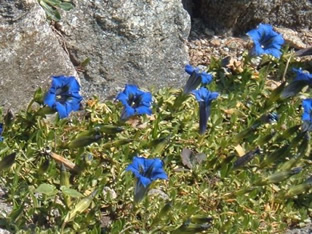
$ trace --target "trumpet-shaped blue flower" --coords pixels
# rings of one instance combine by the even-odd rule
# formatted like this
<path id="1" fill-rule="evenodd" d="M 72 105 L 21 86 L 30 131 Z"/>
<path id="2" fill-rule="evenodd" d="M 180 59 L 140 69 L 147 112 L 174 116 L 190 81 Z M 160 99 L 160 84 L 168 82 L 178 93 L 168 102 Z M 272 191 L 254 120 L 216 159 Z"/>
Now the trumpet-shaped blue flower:
<path id="1" fill-rule="evenodd" d="M 150 92 L 144 92 L 138 89 L 139 88 L 135 85 L 126 85 L 124 91 L 120 92 L 117 96 L 116 99 L 120 101 L 123 104 L 124 108 L 120 119 L 125 120 L 134 115 L 152 114 L 151 106 L 152 100 L 152 96 Z"/>
<path id="2" fill-rule="evenodd" d="M 208 84 L 212 82 L 212 75 L 200 70 L 199 68 L 195 68 L 190 65 L 186 65 L 185 68 L 185 70 L 190 76 L 184 88 L 184 93 L 189 93 L 193 90 L 197 88 L 200 84 Z"/>
<path id="3" fill-rule="evenodd" d="M 80 102 L 82 101 L 82 97 L 79 93 L 80 89 L 80 86 L 77 80 L 72 76 L 67 77 L 65 76 L 52 76 L 52 82 L 51 87 L 45 96 L 44 100 L 44 104 L 48 105 L 51 108 L 56 110 L 61 118 L 68 117 L 71 111 L 75 111 L 79 110 L 80 106 Z"/>
<path id="4" fill-rule="evenodd" d="M 312 99 L 304 99 L 302 102 L 302 104 L 304 111 L 302 116 L 303 124 L 303 131 L 311 131 L 312 129 Z"/>
<path id="5" fill-rule="evenodd" d="M 285 42 L 281 34 L 278 33 L 274 31 L 272 26 L 268 24 L 259 24 L 259 25 L 256 29 L 250 30 L 247 34 L 253 40 L 254 44 L 251 54 L 255 56 L 257 56 L 263 54 L 269 54 L 277 58 L 280 58 L 281 54 L 281 47 L 284 43 Z"/>
<path id="6" fill-rule="evenodd" d="M 137 202 L 141 200 L 145 195 L 147 191 L 149 186 L 154 180 L 161 179 L 168 179 L 166 172 L 163 169 L 163 161 L 157 158 L 153 159 L 147 159 L 143 157 L 134 157 L 132 162 L 126 169 L 126 171 L 130 171 L 134 174 L 137 179 L 137 182 L 135 187 L 135 191 L 134 200 Z"/>
<path id="7" fill-rule="evenodd" d="M 312 74 L 306 71 L 301 70 L 303 69 L 298 69 L 294 68 L 292 70 L 295 74 L 296 72 L 296 76 L 293 81 L 290 82 L 284 89 L 281 94 L 281 97 L 285 99 L 286 98 L 294 96 L 300 92 L 306 85 L 312 86 Z"/>
<path id="8" fill-rule="evenodd" d="M 206 131 L 207 123 L 208 119 L 210 115 L 211 102 L 219 96 L 219 93 L 215 92 L 211 92 L 207 89 L 203 87 L 202 87 L 198 90 L 196 90 L 192 91 L 192 94 L 194 94 L 196 99 L 199 103 L 200 107 L 199 106 L 200 126 L 200 134 L 202 134 Z"/>
<path id="9" fill-rule="evenodd" d="M 3 123 L 0 123 L 0 142 L 4 141 L 3 140 L 2 134 L 3 130 Z"/>
<path id="10" fill-rule="evenodd" d="M 306 85 L 310 85 L 311 87 L 312 83 L 312 74 L 308 73 L 310 72 L 304 71 L 300 68 L 300 69 L 293 68 L 292 71 L 296 73 L 296 77 L 295 77 L 294 81 L 305 81 L 306 83 Z"/>

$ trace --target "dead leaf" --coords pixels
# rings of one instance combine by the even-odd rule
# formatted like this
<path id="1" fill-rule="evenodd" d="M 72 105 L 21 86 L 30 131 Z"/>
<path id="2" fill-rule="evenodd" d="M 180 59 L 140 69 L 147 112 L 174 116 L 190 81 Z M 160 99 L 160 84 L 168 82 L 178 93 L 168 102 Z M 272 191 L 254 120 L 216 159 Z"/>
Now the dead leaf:
<path id="1" fill-rule="evenodd" d="M 185 167 L 186 166 L 191 169 L 193 166 L 191 161 L 192 151 L 186 148 L 184 149 L 183 150 L 181 154 L 182 163 Z"/>
<path id="2" fill-rule="evenodd" d="M 186 148 L 184 148 L 181 154 L 182 164 L 190 169 L 191 169 L 196 165 L 200 164 L 206 159 L 206 155 L 203 153 L 201 153 L 194 155 L 192 151 Z"/>
<path id="3" fill-rule="evenodd" d="M 241 157 L 246 154 L 245 151 L 245 149 L 240 145 L 238 145 L 234 147 L 239 156 Z"/>
<path id="4" fill-rule="evenodd" d="M 77 166 L 74 163 L 67 159 L 62 156 L 52 152 L 50 152 L 49 155 L 55 160 L 59 163 L 61 164 L 65 164 L 63 165 L 73 170 L 77 171 L 78 170 Z"/>

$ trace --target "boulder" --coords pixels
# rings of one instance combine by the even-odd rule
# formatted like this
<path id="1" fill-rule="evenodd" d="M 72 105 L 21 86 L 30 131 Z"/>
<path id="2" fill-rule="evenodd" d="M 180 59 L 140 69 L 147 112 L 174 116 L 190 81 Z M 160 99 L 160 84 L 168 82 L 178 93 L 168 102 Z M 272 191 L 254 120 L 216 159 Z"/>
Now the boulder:
<path id="1" fill-rule="evenodd" d="M 260 23 L 269 23 L 275 26 L 290 28 L 298 31 L 302 29 L 311 29 L 312 25 L 312 0 L 274 0 L 276 1 L 268 0 L 197 0 L 192 12 L 195 12 L 203 18 L 208 28 L 211 28 L 219 34 L 232 35 L 240 35 L 245 33 L 256 26 Z"/>
<path id="2" fill-rule="evenodd" d="M 45 13 L 35 0 L 22 0 L 18 1 L 6 0 L 2 0 L 0 6 L 0 105 L 6 109 L 11 108 L 16 110 L 25 107 L 32 97 L 35 90 L 39 87 L 46 87 L 50 81 L 50 76 L 63 74 L 66 75 L 77 75 L 74 67 L 70 61 L 69 57 L 61 46 L 55 33 L 51 28 L 46 19 Z"/>
<path id="3" fill-rule="evenodd" d="M 135 84 L 147 88 L 151 87 L 180 86 L 185 83 L 187 77 L 184 71 L 184 65 L 188 63 L 188 56 L 185 43 L 190 31 L 190 17 L 184 9 L 181 0 L 139 0 L 135 1 L 129 0 L 80 0 L 75 2 L 76 7 L 68 12 L 62 12 L 62 20 L 55 25 L 62 36 L 66 47 L 69 52 L 72 63 L 77 66 L 86 59 L 90 59 L 89 65 L 79 74 L 84 95 L 89 97 L 96 95 L 102 98 L 116 96 L 117 92 L 124 88 L 124 84 Z"/>

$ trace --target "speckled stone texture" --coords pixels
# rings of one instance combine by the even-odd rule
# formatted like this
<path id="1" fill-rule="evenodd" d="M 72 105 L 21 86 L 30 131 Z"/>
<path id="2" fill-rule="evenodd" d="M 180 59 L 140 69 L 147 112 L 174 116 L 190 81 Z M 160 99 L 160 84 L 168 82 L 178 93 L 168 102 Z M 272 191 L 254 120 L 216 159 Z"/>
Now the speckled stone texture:
<path id="1" fill-rule="evenodd" d="M 237 35 L 247 32 L 249 29 L 253 28 L 261 22 L 265 23 L 269 23 L 275 26 L 285 27 L 297 30 L 304 29 L 311 29 L 312 25 L 312 4 L 311 0 L 234 0 L 197 0 L 194 7 L 197 8 L 198 13 L 205 21 L 208 27 L 216 31 L 218 34 Z"/>
<path id="2" fill-rule="evenodd" d="M 184 71 L 184 65 L 188 63 L 188 55 L 185 43 L 190 31 L 190 17 L 184 9 L 181 0 L 139 0 L 135 1 L 129 0 L 111 0 L 107 1 L 91 0 L 80 0 L 75 2 L 76 6 L 72 11 L 63 12 L 62 19 L 56 26 L 66 42 L 66 46 L 71 56 L 72 62 L 76 65 L 88 57 L 91 61 L 85 72 L 80 73 L 82 88 L 85 96 L 97 95 L 102 98 L 115 96 L 127 83 L 136 84 L 142 88 L 172 86 L 180 86 L 186 81 L 186 75 Z"/>
<path id="3" fill-rule="evenodd" d="M 75 69 L 70 61 L 68 56 L 62 48 L 57 38 L 46 20 L 45 13 L 38 4 L 36 0 L 22 0 L 18 1 L 6 0 L 2 0 L 0 4 L 0 104 L 4 109 L 11 108 L 16 110 L 25 107 L 32 97 L 34 92 L 38 87 L 46 86 L 50 81 L 50 76 L 59 74 L 72 75 L 76 75 Z"/>

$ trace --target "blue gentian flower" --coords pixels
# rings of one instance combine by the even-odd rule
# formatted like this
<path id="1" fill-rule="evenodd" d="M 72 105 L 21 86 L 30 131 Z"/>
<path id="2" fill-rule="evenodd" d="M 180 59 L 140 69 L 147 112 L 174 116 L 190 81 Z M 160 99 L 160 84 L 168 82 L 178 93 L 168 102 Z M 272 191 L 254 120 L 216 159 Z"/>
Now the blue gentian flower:
<path id="1" fill-rule="evenodd" d="M 285 99 L 286 98 L 288 98 L 294 96 L 302 90 L 302 88 L 306 86 L 307 85 L 312 86 L 312 74 L 306 71 L 303 71 L 300 67 L 300 69 L 293 68 L 292 71 L 297 74 L 293 81 L 290 82 L 284 89 L 281 94 L 281 97 Z"/>
<path id="2" fill-rule="evenodd" d="M 139 88 L 135 85 L 126 85 L 124 91 L 120 92 L 117 96 L 116 99 L 120 101 L 123 105 L 124 109 L 121 115 L 121 120 L 125 120 L 129 118 L 134 115 L 152 114 L 151 106 L 152 100 L 152 96 L 150 92 L 144 92 L 138 89 Z"/>
<path id="3" fill-rule="evenodd" d="M 44 100 L 44 104 L 49 106 L 51 108 L 56 110 L 61 118 L 68 117 L 71 111 L 75 111 L 79 110 L 80 106 L 80 102 L 82 101 L 82 97 L 79 93 L 80 89 L 80 86 L 77 80 L 72 76 L 67 77 L 65 76 L 52 76 L 52 82 L 51 87 L 45 96 Z"/>
<path id="4" fill-rule="evenodd" d="M 190 76 L 184 88 L 184 93 L 189 93 L 193 90 L 194 90 L 201 84 L 208 84 L 212 82 L 212 75 L 200 70 L 199 68 L 195 68 L 190 65 L 186 65 L 185 68 L 185 70 Z"/>
<path id="5" fill-rule="evenodd" d="M 219 93 L 215 92 L 211 92 L 207 89 L 203 87 L 202 87 L 198 90 L 196 90 L 192 91 L 192 94 L 194 94 L 196 99 L 199 103 L 200 105 L 199 109 L 200 123 L 200 134 L 202 134 L 206 131 L 207 123 L 208 119 L 210 115 L 210 109 L 212 100 L 216 99 L 219 95 Z"/>
<path id="6" fill-rule="evenodd" d="M 295 77 L 294 81 L 305 81 L 307 85 L 312 85 L 312 74 L 308 73 L 310 72 L 304 71 L 300 68 L 300 69 L 293 68 L 292 71 L 296 73 L 296 77 Z"/>
<path id="7" fill-rule="evenodd" d="M 304 109 L 304 111 L 302 116 L 303 126 L 302 124 L 303 131 L 312 131 L 312 99 L 305 99 L 302 101 L 302 105 Z"/>
<path id="8" fill-rule="evenodd" d="M 3 140 L 2 134 L 3 130 L 3 123 L 0 123 L 0 142 L 4 141 Z"/>
<path id="9" fill-rule="evenodd" d="M 250 30 L 246 35 L 250 36 L 254 43 L 254 45 L 251 53 L 253 56 L 257 56 L 263 54 L 269 54 L 277 58 L 280 58 L 281 54 L 281 47 L 284 43 L 285 42 L 281 34 L 278 33 L 274 31 L 272 26 L 268 24 L 259 24 L 259 25 L 256 29 Z"/>
<path id="10" fill-rule="evenodd" d="M 157 158 L 153 159 L 147 159 L 143 157 L 134 157 L 132 162 L 126 169 L 126 171 L 130 171 L 134 174 L 137 179 L 135 190 L 134 198 L 135 202 L 142 200 L 146 193 L 150 184 L 155 180 L 158 179 L 168 179 L 166 172 L 163 169 L 163 161 Z"/>

